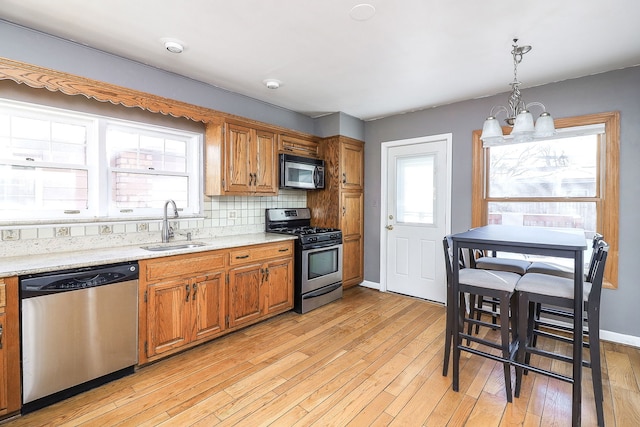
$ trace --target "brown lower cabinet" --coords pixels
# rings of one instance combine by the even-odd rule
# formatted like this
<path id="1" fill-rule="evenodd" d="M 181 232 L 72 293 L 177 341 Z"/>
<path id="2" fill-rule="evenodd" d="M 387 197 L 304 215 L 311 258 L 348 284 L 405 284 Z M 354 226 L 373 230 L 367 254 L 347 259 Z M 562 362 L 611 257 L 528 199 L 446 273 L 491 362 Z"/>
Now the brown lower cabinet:
<path id="1" fill-rule="evenodd" d="M 139 364 L 145 364 L 219 336 L 241 326 L 245 326 L 291 309 L 293 305 L 293 240 L 280 242 L 145 260 L 140 260 L 139 325 Z"/>
<path id="2" fill-rule="evenodd" d="M 18 283 L 18 277 L 0 278 L 0 418 L 10 415 L 18 411 L 21 405 L 20 388 L 20 350 L 19 346 Z"/>

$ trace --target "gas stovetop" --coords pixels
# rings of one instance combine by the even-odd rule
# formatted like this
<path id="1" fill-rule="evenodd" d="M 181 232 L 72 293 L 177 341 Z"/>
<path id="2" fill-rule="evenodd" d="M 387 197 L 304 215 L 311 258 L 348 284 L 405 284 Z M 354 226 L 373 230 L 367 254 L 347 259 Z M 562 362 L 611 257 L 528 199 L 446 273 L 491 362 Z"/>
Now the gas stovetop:
<path id="1" fill-rule="evenodd" d="M 300 226 L 289 228 L 285 227 L 273 228 L 266 231 L 285 234 L 304 235 L 331 233 L 340 232 L 340 230 L 331 228 L 327 228 L 307 226 Z"/>
<path id="2" fill-rule="evenodd" d="M 265 212 L 265 227 L 266 231 L 275 233 L 297 235 L 302 244 L 321 242 L 335 241 L 339 244 L 342 240 L 342 232 L 338 229 L 310 226 L 310 210 L 307 208 L 298 208 L 288 209 L 267 209 Z"/>

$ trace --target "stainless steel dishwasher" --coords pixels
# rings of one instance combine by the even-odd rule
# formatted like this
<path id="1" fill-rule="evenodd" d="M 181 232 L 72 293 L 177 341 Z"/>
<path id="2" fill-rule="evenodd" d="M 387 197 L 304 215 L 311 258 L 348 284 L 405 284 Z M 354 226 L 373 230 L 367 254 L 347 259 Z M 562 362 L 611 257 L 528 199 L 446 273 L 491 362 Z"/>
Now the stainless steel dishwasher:
<path id="1" fill-rule="evenodd" d="M 24 276 L 20 277 L 22 364 L 22 412 L 27 413 L 125 375 L 132 373 L 137 362 L 137 306 L 138 264 L 131 262 Z"/>

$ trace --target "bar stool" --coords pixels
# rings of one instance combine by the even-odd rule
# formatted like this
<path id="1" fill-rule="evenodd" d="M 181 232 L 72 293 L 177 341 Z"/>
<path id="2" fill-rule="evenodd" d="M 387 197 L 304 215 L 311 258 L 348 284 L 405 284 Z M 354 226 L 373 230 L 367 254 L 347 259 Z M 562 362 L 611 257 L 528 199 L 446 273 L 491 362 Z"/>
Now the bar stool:
<path id="1" fill-rule="evenodd" d="M 568 278 L 538 273 L 526 273 L 519 281 L 516 286 L 517 295 L 519 303 L 520 322 L 518 326 L 519 345 L 517 360 L 519 364 L 530 365 L 530 355 L 535 354 L 570 363 L 579 363 L 583 366 L 591 368 L 598 423 L 599 426 L 604 426 L 602 375 L 601 370 L 599 330 L 600 299 L 605 266 L 609 247 L 607 243 L 600 239 L 591 261 L 592 265 L 584 283 L 583 299 L 587 322 L 589 343 L 585 346 L 583 337 L 567 337 L 548 333 L 538 329 L 535 319 L 535 304 L 548 304 L 571 310 L 573 306 L 574 290 L 574 280 Z M 571 357 L 535 348 L 533 344 L 533 337 L 538 335 L 571 343 L 576 339 L 582 340 L 585 347 L 589 346 L 590 361 L 575 360 Z M 560 374 L 538 368 L 517 366 L 515 396 L 519 396 L 523 374 L 529 369 L 571 383 L 572 379 Z M 574 313 L 573 316 L 582 316 L 582 313 Z M 529 317 L 524 317 L 528 313 Z"/>
<path id="2" fill-rule="evenodd" d="M 538 261 L 533 262 L 527 267 L 526 272 L 531 273 L 537 273 L 546 274 L 573 279 L 574 275 L 573 268 L 550 262 Z M 592 249 L 591 260 L 589 265 L 590 270 L 592 267 L 593 259 L 599 242 L 603 240 L 603 235 L 595 232 L 592 241 Z M 586 276 L 590 274 L 589 270 L 585 275 Z"/>
<path id="3" fill-rule="evenodd" d="M 535 323 L 534 327 L 537 331 L 542 327 L 555 330 L 571 332 L 572 328 L 545 321 L 541 319 L 542 314 L 550 315 L 563 318 L 572 321 L 573 317 L 573 311 L 551 306 L 546 306 L 542 304 L 536 304 L 534 318 Z M 527 270 L 528 273 L 539 273 L 571 279 L 575 278 L 573 268 L 549 262 L 536 262 L 531 263 Z M 585 274 L 585 278 L 590 277 L 593 273 L 595 257 L 597 253 L 598 244 L 603 240 L 603 235 L 595 232 L 592 238 L 592 251 L 588 269 Z M 533 346 L 536 346 L 538 334 L 533 337 Z M 582 320 L 587 321 L 586 317 Z"/>
<path id="4" fill-rule="evenodd" d="M 460 349 L 478 355 L 503 362 L 505 389 L 508 403 L 512 401 L 511 375 L 510 361 L 516 348 L 517 314 L 515 300 L 515 287 L 520 276 L 514 273 L 501 271 L 493 271 L 470 268 L 460 268 L 459 273 L 459 296 L 453 295 L 452 287 L 453 277 L 453 262 L 450 250 L 451 245 L 450 236 L 443 238 L 448 285 L 447 327 L 445 345 L 445 365 L 447 364 L 450 348 L 450 341 L 453 336 L 454 345 L 464 339 L 487 347 L 501 350 L 502 356 L 498 357 L 488 352 L 460 344 Z M 501 324 L 497 325 L 475 319 L 470 316 L 465 318 L 465 310 L 461 309 L 459 321 L 461 326 L 459 332 L 453 330 L 453 315 L 449 305 L 458 296 L 460 305 L 464 307 L 463 293 L 498 299 L 500 311 L 499 318 Z M 475 325 L 500 330 L 500 344 L 464 333 L 462 326 L 466 322 Z M 446 367 L 442 375 L 446 375 Z"/>
<path id="5" fill-rule="evenodd" d="M 512 272 L 521 275 L 525 274 L 531 263 L 530 261 L 519 259 L 500 257 L 494 252 L 490 255 L 485 255 L 483 251 L 477 250 L 470 250 L 470 267 L 479 269 Z M 476 305 L 475 297 L 471 296 L 470 300 L 471 317 L 475 317 L 479 321 L 483 314 L 491 316 L 493 324 L 497 324 L 498 313 L 497 308 L 499 301 L 494 298 L 486 300 L 483 296 L 479 296 Z M 468 326 L 468 334 L 471 334 L 471 323 Z M 475 333 L 479 333 L 479 327 L 476 325 Z M 490 304 L 490 309 L 485 308 L 485 304 Z"/>
<path id="6" fill-rule="evenodd" d="M 446 264 L 447 296 L 447 301 L 445 341 L 445 348 L 443 366 L 443 376 L 447 376 L 453 335 L 453 301 L 454 301 L 452 285 L 452 261 L 453 257 L 451 251 L 451 246 L 449 241 L 443 245 L 444 249 L 444 257 Z M 459 258 L 459 268 L 463 269 L 467 267 L 465 252 L 460 251 Z M 459 303 L 462 308 L 465 304 L 465 300 L 463 294 L 460 295 Z M 448 240 L 446 236 L 444 240 Z"/>

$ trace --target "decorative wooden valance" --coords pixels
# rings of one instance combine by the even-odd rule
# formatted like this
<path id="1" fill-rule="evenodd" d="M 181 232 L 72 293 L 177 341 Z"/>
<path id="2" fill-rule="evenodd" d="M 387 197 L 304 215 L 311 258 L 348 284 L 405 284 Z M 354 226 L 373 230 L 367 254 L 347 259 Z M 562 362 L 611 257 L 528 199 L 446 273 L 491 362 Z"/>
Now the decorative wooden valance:
<path id="1" fill-rule="evenodd" d="M 187 103 L 95 80 L 9 59 L 0 57 L 0 80 L 12 80 L 20 84 L 24 84 L 33 88 L 44 88 L 50 91 L 58 91 L 68 95 L 81 95 L 102 102 L 106 102 L 127 107 L 137 107 L 153 113 L 159 113 L 176 117 L 182 117 L 205 123 L 218 119 L 222 116 L 228 116 L 217 111 Z"/>

